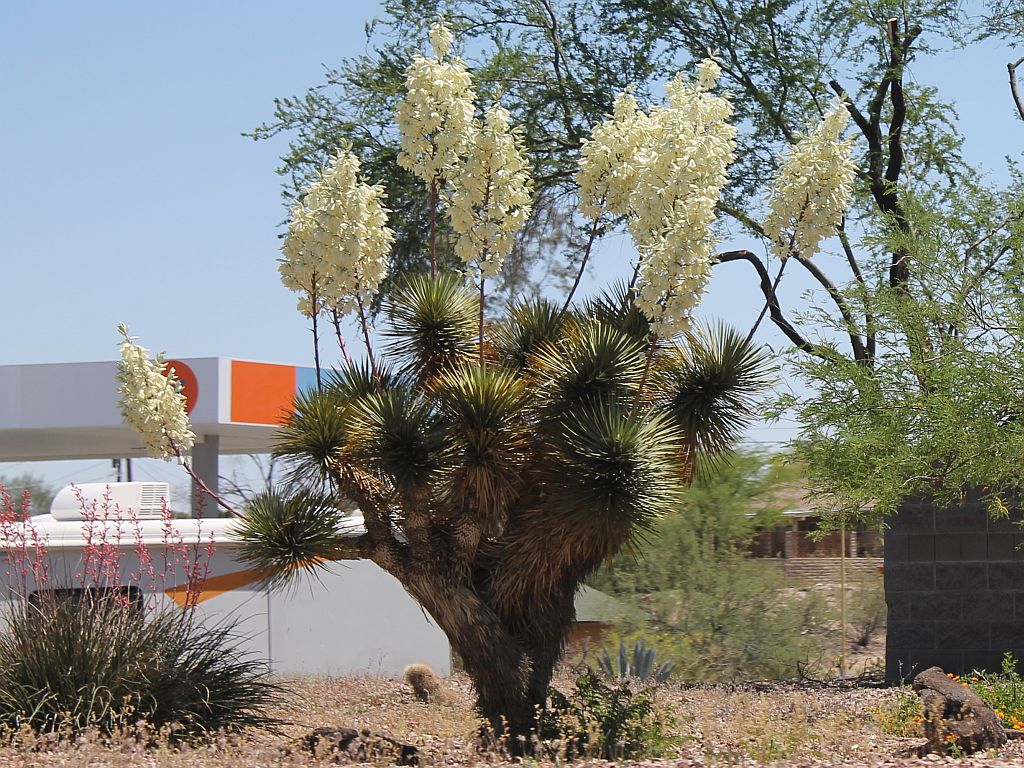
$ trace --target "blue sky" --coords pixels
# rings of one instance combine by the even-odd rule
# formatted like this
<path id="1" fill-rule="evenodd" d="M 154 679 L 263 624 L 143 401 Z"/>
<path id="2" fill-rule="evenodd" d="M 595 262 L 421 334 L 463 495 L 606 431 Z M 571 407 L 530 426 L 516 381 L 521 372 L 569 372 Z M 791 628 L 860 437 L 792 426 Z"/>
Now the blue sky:
<path id="1" fill-rule="evenodd" d="M 0 365 L 112 359 L 116 356 L 116 322 L 126 321 L 146 345 L 175 357 L 224 356 L 309 365 L 310 345 L 306 323 L 294 310 L 294 297 L 279 284 L 276 269 L 281 219 L 280 180 L 274 171 L 286 140 L 255 142 L 240 135 L 271 116 L 273 97 L 298 94 L 322 79 L 323 68 L 363 49 L 363 25 L 379 8 L 375 2 L 242 3 L 183 1 L 172 3 L 7 3 L 0 33 L 0 262 L 4 294 L 0 306 Z M 1019 154 L 1024 125 L 1014 117 L 1006 85 L 1006 64 L 1014 52 L 1001 44 L 990 44 L 967 53 L 918 61 L 912 75 L 922 83 L 939 84 L 958 104 L 969 157 L 1004 175 L 1004 153 Z M 743 265 L 719 267 L 703 311 L 747 328 L 760 307 L 760 295 Z M 624 271 L 631 252 L 621 236 L 601 247 L 589 287 Z M 32 469 L 55 479 L 76 472 L 75 465 L 26 465 L 0 466 L 0 474 Z M 782 440 L 792 431 L 760 425 L 751 435 L 752 440 Z M 786 290 L 796 296 L 806 285 L 794 281 Z M 107 472 L 95 462 L 88 473 Z M 768 328 L 765 341 L 780 341 Z M 80 481 L 108 478 L 77 476 Z"/>

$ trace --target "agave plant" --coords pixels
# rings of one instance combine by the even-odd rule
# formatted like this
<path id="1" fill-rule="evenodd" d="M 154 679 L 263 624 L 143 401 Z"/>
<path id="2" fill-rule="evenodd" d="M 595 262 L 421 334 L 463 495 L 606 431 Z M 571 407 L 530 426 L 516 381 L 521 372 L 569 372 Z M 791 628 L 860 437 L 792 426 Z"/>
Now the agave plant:
<path id="1" fill-rule="evenodd" d="M 528 733 L 545 701 L 552 672 L 572 622 L 576 589 L 597 566 L 650 531 L 654 519 L 677 503 L 692 474 L 697 452 L 721 452 L 744 426 L 752 411 L 751 397 L 766 383 L 766 355 L 733 331 L 718 327 L 679 341 L 650 344 L 650 331 L 626 289 L 611 292 L 579 312 L 538 300 L 514 305 L 503 319 L 486 327 L 481 345 L 476 300 L 457 275 L 413 279 L 386 302 L 388 349 L 373 365 L 353 365 L 334 372 L 321 389 L 303 395 L 281 433 L 276 453 L 289 461 L 293 479 L 312 489 L 304 498 L 283 501 L 266 495 L 254 500 L 244 521 L 249 559 L 283 577 L 333 558 L 366 557 L 397 578 L 444 630 L 476 685 L 479 710 L 497 732 Z M 354 539 L 342 535 L 322 494 L 355 501 L 362 513 L 366 531 Z"/>
<path id="2" fill-rule="evenodd" d="M 606 647 L 597 661 L 600 671 L 606 677 L 622 682 L 633 680 L 648 683 L 661 684 L 667 680 L 674 666 L 671 660 L 655 667 L 656 649 L 647 646 L 645 640 L 639 640 L 634 645 L 631 653 L 625 641 L 620 641 L 619 649 L 614 659 Z"/>

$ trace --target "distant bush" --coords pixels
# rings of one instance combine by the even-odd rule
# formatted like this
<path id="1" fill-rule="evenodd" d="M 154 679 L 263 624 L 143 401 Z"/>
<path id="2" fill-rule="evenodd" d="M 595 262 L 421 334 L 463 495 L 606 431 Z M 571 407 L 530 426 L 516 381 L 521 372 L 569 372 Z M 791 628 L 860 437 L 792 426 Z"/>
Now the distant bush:
<path id="1" fill-rule="evenodd" d="M 867 647 L 873 638 L 886 626 L 887 616 L 887 608 L 881 575 L 873 574 L 860 578 L 855 584 L 855 589 L 848 610 L 849 622 L 854 631 L 852 638 L 854 646 Z"/>
<path id="2" fill-rule="evenodd" d="M 827 630 L 827 604 L 821 596 L 793 589 L 772 563 L 749 557 L 749 546 L 757 527 L 772 523 L 781 509 L 772 507 L 772 496 L 781 484 L 792 483 L 793 468 L 754 452 L 735 453 L 698 477 L 686 494 L 684 505 L 660 520 L 637 556 L 621 555 L 589 581 L 592 586 L 610 593 L 636 608 L 621 621 L 610 639 L 647 640 L 675 664 L 673 674 L 687 680 L 714 682 L 742 679 L 793 677 L 798 673 L 798 665 L 820 654 L 820 638 Z"/>
<path id="3" fill-rule="evenodd" d="M 162 567 L 157 567 L 130 512 L 83 504 L 83 536 L 88 543 L 83 554 L 81 573 L 54 583 L 45 541 L 29 520 L 26 506 L 15 502 L 0 485 L 0 557 L 7 605 L 0 620 L 0 728 L 12 734 L 23 728 L 70 737 L 89 728 L 107 735 L 141 726 L 180 739 L 191 739 L 222 730 L 274 724 L 265 709 L 282 697 L 283 689 L 269 681 L 266 663 L 239 651 L 232 624 L 210 627 L 197 621 L 195 611 L 213 545 L 188 547 L 174 534 L 170 511 L 165 508 Z M 183 610 L 142 597 L 162 591 L 177 574 L 185 574 Z M 144 572 L 125 574 L 121 561 L 123 528 L 136 531 L 130 542 Z"/>
<path id="4" fill-rule="evenodd" d="M 674 675 L 686 680 L 708 682 L 795 677 L 801 666 L 818 655 L 822 636 L 827 630 L 828 607 L 821 595 L 788 589 L 784 578 L 771 564 L 735 558 L 715 561 L 704 573 L 696 574 L 678 589 L 652 593 L 640 601 L 645 607 L 647 619 L 626 621 L 618 628 L 618 636 L 628 641 L 645 640 L 657 646 L 662 654 L 674 663 Z"/>

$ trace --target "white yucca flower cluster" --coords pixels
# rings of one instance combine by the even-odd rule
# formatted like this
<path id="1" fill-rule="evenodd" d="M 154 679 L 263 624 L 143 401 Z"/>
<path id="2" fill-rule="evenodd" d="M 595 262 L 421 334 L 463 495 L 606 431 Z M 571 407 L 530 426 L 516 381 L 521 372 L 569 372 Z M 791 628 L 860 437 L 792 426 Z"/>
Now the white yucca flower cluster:
<path id="1" fill-rule="evenodd" d="M 435 188 L 446 205 L 456 237 L 455 252 L 466 265 L 476 263 L 482 279 L 496 276 L 514 245 L 516 234 L 530 216 L 532 183 L 518 133 L 510 127 L 508 111 L 496 105 L 487 110 L 483 122 L 474 119 L 475 99 L 471 76 L 461 60 L 445 61 L 452 42 L 452 33 L 442 24 L 434 24 L 429 34 L 435 58 L 416 55 L 406 71 L 406 94 L 395 117 L 402 137 L 398 163 Z"/>
<path id="2" fill-rule="evenodd" d="M 580 212 L 595 220 L 607 211 L 620 216 L 632 213 L 631 202 L 638 178 L 644 169 L 647 148 L 652 134 L 652 119 L 639 108 L 636 99 L 627 91 L 620 94 L 615 100 L 611 117 L 593 127 L 590 139 L 584 141 L 576 181 L 580 188 Z"/>
<path id="3" fill-rule="evenodd" d="M 406 94 L 399 106 L 396 119 L 401 135 L 398 163 L 428 184 L 448 178 L 458 165 L 473 140 L 475 94 L 472 88 L 472 78 L 461 59 L 445 60 L 452 41 L 452 34 L 443 24 L 434 24 L 429 35 L 436 56 L 428 58 L 417 53 L 406 70 Z"/>
<path id="4" fill-rule="evenodd" d="M 772 252 L 782 260 L 795 253 L 809 256 L 816 252 L 822 240 L 834 234 L 852 200 L 852 186 L 857 166 L 851 159 L 853 139 L 843 140 L 842 135 L 848 121 L 848 114 L 843 101 L 836 99 L 817 127 L 802 137 L 784 153 L 771 191 L 769 203 L 770 211 L 763 224 L 765 232 L 770 240 Z"/>
<path id="5" fill-rule="evenodd" d="M 652 323 L 652 331 L 666 337 L 687 330 L 693 311 L 703 295 L 710 273 L 716 239 L 713 232 L 716 204 L 727 181 L 727 168 L 734 158 L 736 129 L 727 122 L 733 111 L 727 99 L 709 93 L 716 82 L 721 68 L 708 58 L 699 65 L 696 81 L 690 84 L 681 74 L 666 86 L 666 103 L 645 114 L 628 93 L 617 98 L 613 115 L 594 128 L 590 139 L 584 144 L 577 181 L 581 189 L 581 212 L 594 219 L 606 212 L 628 216 L 627 226 L 639 253 L 640 265 L 636 304 Z"/>
<path id="6" fill-rule="evenodd" d="M 279 269 L 284 286 L 301 294 L 298 309 L 308 317 L 330 308 L 344 316 L 356 311 L 361 301 L 365 307 L 376 294 L 380 283 L 387 275 L 389 254 L 395 234 L 387 225 L 387 211 L 383 204 L 383 186 L 365 184 L 359 179 L 360 162 L 351 152 L 341 150 L 322 173 L 320 178 L 307 189 L 300 202 L 292 208 Z"/>
<path id="7" fill-rule="evenodd" d="M 119 383 L 120 408 L 124 421 L 136 430 L 150 456 L 168 461 L 173 456 L 180 458 L 194 447 L 195 440 L 186 411 L 186 403 L 181 384 L 174 374 L 173 369 L 164 372 L 165 364 L 162 353 L 153 360 L 149 359 L 147 349 L 135 343 L 135 337 L 129 336 L 127 325 L 120 323 L 117 328 L 123 339 L 120 345 L 121 359 L 117 367 L 117 379 Z"/>
<path id="8" fill-rule="evenodd" d="M 492 106 L 487 112 L 483 123 L 474 133 L 474 138 L 453 182 L 449 205 L 449 213 L 453 229 L 458 236 L 454 250 L 464 263 L 478 262 L 481 278 L 494 277 L 499 273 L 503 263 L 514 247 L 517 232 L 527 221 L 531 208 L 531 181 L 526 160 L 519 146 L 516 133 L 509 127 L 509 112 L 499 106 Z"/>

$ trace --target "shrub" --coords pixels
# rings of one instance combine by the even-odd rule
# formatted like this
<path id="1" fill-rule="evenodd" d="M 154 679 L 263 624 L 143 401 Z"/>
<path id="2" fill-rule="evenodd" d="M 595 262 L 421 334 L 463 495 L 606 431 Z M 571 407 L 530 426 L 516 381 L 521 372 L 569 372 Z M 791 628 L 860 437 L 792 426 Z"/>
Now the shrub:
<path id="1" fill-rule="evenodd" d="M 852 641 L 855 646 L 866 647 L 880 630 L 885 627 L 887 618 L 887 607 L 881 578 L 878 574 L 861 578 L 857 584 L 849 608 L 850 624 L 854 631 Z"/>
<path id="2" fill-rule="evenodd" d="M 639 618 L 625 618 L 614 633 L 627 642 L 642 640 L 655 645 L 674 662 L 673 675 L 684 680 L 715 683 L 748 679 L 774 679 L 792 677 L 820 652 L 820 639 L 827 628 L 827 606 L 821 595 L 788 589 L 784 578 L 771 563 L 748 560 L 738 557 L 724 557 L 704 562 L 707 570 L 694 572 L 675 589 L 667 589 L 634 598 L 646 613 Z"/>
<path id="3" fill-rule="evenodd" d="M 890 705 L 877 710 L 876 715 L 880 729 L 884 734 L 900 737 L 913 737 L 922 735 L 923 709 L 920 698 L 914 693 L 908 689 L 903 689 L 897 692 L 894 702 Z"/>
<path id="4" fill-rule="evenodd" d="M 652 687 L 635 688 L 626 680 L 610 684 L 603 681 L 597 673 L 589 669 L 575 681 L 574 690 L 567 696 L 553 688 L 549 692 L 549 707 L 542 716 L 540 732 L 546 744 L 558 744 L 565 758 L 592 757 L 608 760 L 622 760 L 663 754 L 671 742 L 667 734 L 671 722 L 657 710 Z"/>
<path id="5" fill-rule="evenodd" d="M 817 594 L 795 591 L 770 561 L 749 558 L 749 544 L 758 525 L 769 523 L 778 512 L 772 497 L 778 486 L 790 482 L 795 469 L 756 452 L 738 452 L 699 473 L 680 508 L 671 511 L 657 523 L 636 558 L 621 554 L 589 580 L 590 585 L 608 592 L 636 609 L 621 620 L 616 632 L 627 641 L 642 639 L 653 642 L 674 661 L 674 676 L 704 682 L 725 682 L 740 679 L 792 677 L 799 673 L 798 667 L 820 653 L 818 638 L 827 631 L 826 602 Z"/>
<path id="6" fill-rule="evenodd" d="M 1011 651 L 1003 655 L 1000 673 L 992 673 L 980 670 L 976 670 L 962 677 L 953 678 L 970 687 L 984 699 L 997 713 L 1007 728 L 1014 730 L 1024 730 L 1024 680 L 1018 672 L 1018 662 Z"/>
<path id="7" fill-rule="evenodd" d="M 238 650 L 232 623 L 208 626 L 196 620 L 195 609 L 213 545 L 187 547 L 176 534 L 169 511 L 165 507 L 163 568 L 158 568 L 142 540 L 137 518 L 107 505 L 91 506 L 82 501 L 86 545 L 80 574 L 63 574 L 60 583 L 53 582 L 44 539 L 0 485 L 0 553 L 5 555 L 8 605 L 0 622 L 0 726 L 12 733 L 26 727 L 37 732 L 70 736 L 90 728 L 107 735 L 140 725 L 167 732 L 175 739 L 192 739 L 218 730 L 273 725 L 276 721 L 265 714 L 267 706 L 282 698 L 283 689 L 269 681 L 266 663 Z M 185 575 L 183 611 L 142 596 L 159 592 L 180 573 Z M 121 561 L 121 534 L 134 529 L 133 551 L 144 573 L 125 574 Z"/>

